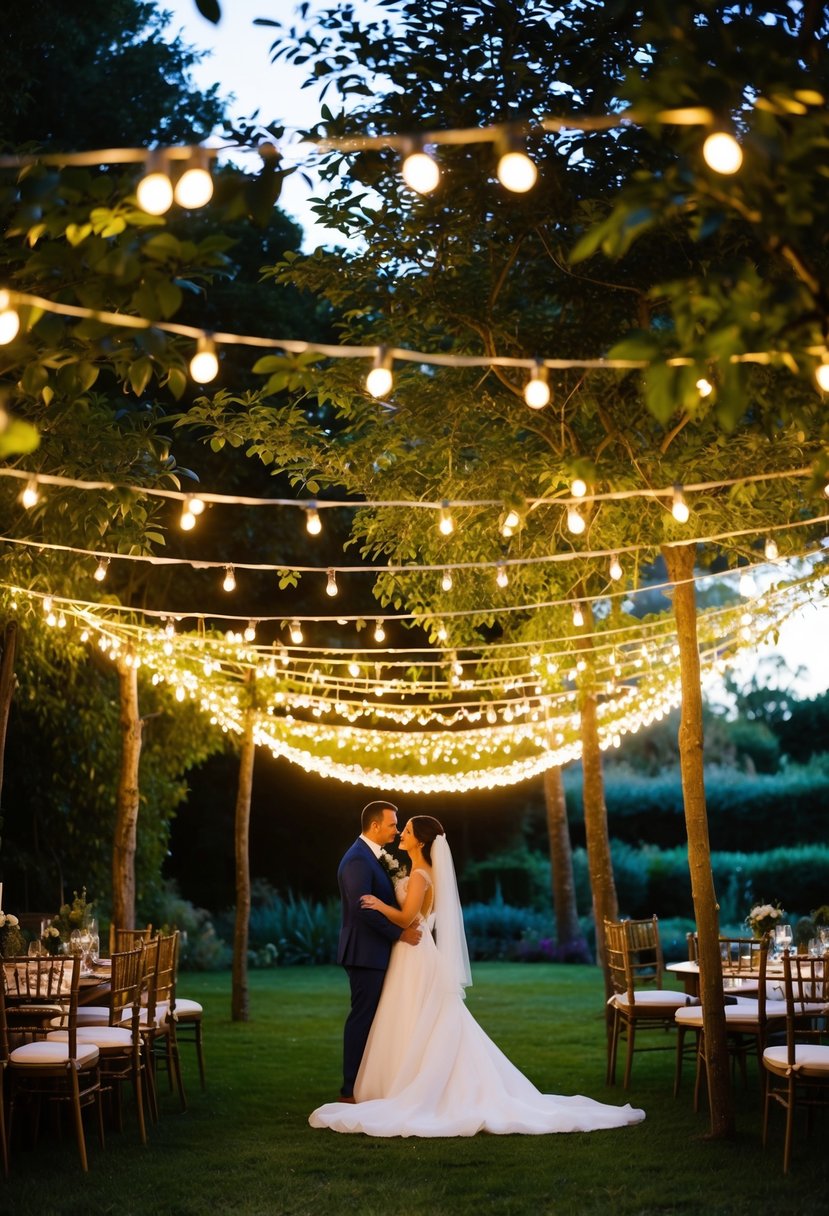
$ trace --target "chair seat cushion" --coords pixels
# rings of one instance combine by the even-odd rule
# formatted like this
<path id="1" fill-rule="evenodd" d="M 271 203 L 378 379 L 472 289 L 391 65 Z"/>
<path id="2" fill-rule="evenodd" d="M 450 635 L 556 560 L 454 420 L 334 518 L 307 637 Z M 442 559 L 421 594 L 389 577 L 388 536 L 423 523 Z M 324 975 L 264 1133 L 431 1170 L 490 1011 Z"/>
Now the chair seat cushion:
<path id="1" fill-rule="evenodd" d="M 633 1006 L 629 1001 L 627 992 L 614 994 L 612 1001 L 618 1008 L 628 1010 L 635 1007 L 641 1007 L 643 1011 L 652 1014 L 663 1008 L 668 1011 L 684 1006 L 686 1001 L 686 995 L 672 990 L 652 989 L 635 990 Z"/>
<path id="2" fill-rule="evenodd" d="M 109 1021 L 110 1009 L 106 1006 L 79 1006 L 77 1012 L 77 1023 L 78 1027 L 86 1025 L 107 1025 Z"/>
<path id="3" fill-rule="evenodd" d="M 176 997 L 176 1002 L 175 1011 L 177 1020 L 191 1020 L 200 1018 L 203 1014 L 203 1008 L 201 1004 L 188 998 L 182 998 Z"/>
<path id="4" fill-rule="evenodd" d="M 102 1026 L 96 1027 L 89 1027 L 77 1028 L 77 1043 L 91 1044 L 98 1047 L 102 1051 L 115 1048 L 122 1049 L 132 1047 L 132 1035 L 129 1030 L 117 1027 Z M 47 1037 L 47 1041 L 66 1041 L 68 1037 L 68 1031 L 57 1030 L 50 1033 Z"/>
<path id="5" fill-rule="evenodd" d="M 68 1062 L 68 1044 L 65 1040 L 54 1040 L 41 1040 L 19 1046 L 11 1052 L 9 1058 L 12 1066 L 18 1065 L 29 1067 L 51 1067 Z M 91 1044 L 82 1044 L 78 1042 L 76 1061 L 83 1068 L 90 1067 L 96 1063 L 99 1057 L 98 1048 Z"/>
<path id="6" fill-rule="evenodd" d="M 757 1000 L 740 998 L 737 1003 L 724 1006 L 724 1010 L 727 1026 L 733 1030 L 744 1024 L 749 1029 L 756 1028 L 759 1023 L 759 1005 Z M 699 1029 L 703 1024 L 703 1012 L 701 1004 L 677 1010 L 676 1023 Z M 785 1003 L 767 1001 L 766 1006 L 766 1018 L 785 1018 L 786 1008 Z"/>
<path id="7" fill-rule="evenodd" d="M 813 1044 L 796 1044 L 795 1049 L 798 1071 L 807 1076 L 819 1076 L 829 1079 L 829 1046 Z M 763 1054 L 763 1063 L 773 1072 L 785 1075 L 788 1069 L 788 1050 L 785 1045 L 766 1048 Z"/>

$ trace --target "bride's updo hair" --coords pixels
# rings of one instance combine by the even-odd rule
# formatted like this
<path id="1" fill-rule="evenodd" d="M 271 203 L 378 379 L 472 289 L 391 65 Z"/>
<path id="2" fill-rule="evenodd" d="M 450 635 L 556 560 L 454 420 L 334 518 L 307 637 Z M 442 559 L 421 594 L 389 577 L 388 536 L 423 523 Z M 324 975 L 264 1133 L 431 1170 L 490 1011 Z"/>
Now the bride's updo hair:
<path id="1" fill-rule="evenodd" d="M 431 847 L 436 837 L 445 835 L 444 828 L 438 820 L 430 816 L 420 815 L 411 818 L 409 822 L 413 833 L 416 838 L 423 846 L 423 855 L 427 864 L 431 864 Z"/>

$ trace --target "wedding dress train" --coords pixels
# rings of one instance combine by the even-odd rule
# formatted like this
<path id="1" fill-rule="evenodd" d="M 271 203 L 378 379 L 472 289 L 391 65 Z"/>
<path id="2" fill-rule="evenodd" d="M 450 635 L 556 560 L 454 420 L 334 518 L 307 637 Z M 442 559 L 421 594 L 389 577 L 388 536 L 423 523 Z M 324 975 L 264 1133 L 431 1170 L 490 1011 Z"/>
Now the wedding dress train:
<path id="1" fill-rule="evenodd" d="M 631 1107 L 607 1105 L 583 1096 L 543 1095 L 507 1058 L 478 1025 L 466 1007 L 458 985 L 425 922 L 420 921 L 423 931 L 416 947 L 399 942 L 393 948 L 384 985 L 355 1086 L 356 1104 L 333 1102 L 314 1110 L 309 1119 L 311 1126 L 381 1137 L 406 1136 L 435 1137 L 471 1136 L 482 1131 L 498 1134 L 543 1134 L 616 1128 L 644 1120 L 644 1112 Z"/>

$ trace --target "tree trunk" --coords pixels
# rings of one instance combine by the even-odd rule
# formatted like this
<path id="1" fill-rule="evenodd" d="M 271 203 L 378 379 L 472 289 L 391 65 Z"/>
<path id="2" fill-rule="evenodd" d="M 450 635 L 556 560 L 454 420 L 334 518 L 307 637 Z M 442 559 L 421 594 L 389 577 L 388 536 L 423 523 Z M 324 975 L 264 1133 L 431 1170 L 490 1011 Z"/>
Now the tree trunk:
<path id="1" fill-rule="evenodd" d="M 14 690 L 14 669 L 16 653 L 17 625 L 16 621 L 9 621 L 5 627 L 3 638 L 3 651 L 0 663 L 0 797 L 2 793 L 4 769 L 4 754 L 9 714 Z"/>
<path id="2" fill-rule="evenodd" d="M 696 546 L 692 544 L 680 547 L 665 546 L 662 551 L 673 588 L 674 609 L 680 653 L 682 700 L 679 734 L 679 749 L 691 884 L 698 939 L 700 991 L 704 1022 L 712 1137 L 731 1137 L 736 1130 L 730 1077 L 722 983 L 718 911 L 712 872 L 704 785 L 702 703 L 698 646 L 695 587 L 693 581 Z"/>
<path id="3" fill-rule="evenodd" d="M 118 787 L 112 863 L 112 920 L 115 927 L 131 929 L 135 928 L 135 859 L 139 805 L 139 766 L 142 738 L 142 723 L 139 715 L 137 669 L 122 658 L 116 663 L 119 682 L 119 719 L 121 735 L 121 767 Z"/>
<path id="4" fill-rule="evenodd" d="M 235 816 L 235 843 L 236 911 L 233 956 L 231 1017 L 233 1021 L 247 1021 L 249 1016 L 248 970 L 247 958 L 251 901 L 250 885 L 249 842 L 250 812 L 255 748 L 253 722 L 253 713 L 249 710 L 246 716 L 241 749 Z"/>
<path id="5" fill-rule="evenodd" d="M 581 942 L 581 936 L 577 909 L 572 859 L 572 853 L 561 768 L 556 766 L 544 772 L 544 786 L 551 865 L 552 894 L 556 920 L 557 944 L 560 949 Z"/>

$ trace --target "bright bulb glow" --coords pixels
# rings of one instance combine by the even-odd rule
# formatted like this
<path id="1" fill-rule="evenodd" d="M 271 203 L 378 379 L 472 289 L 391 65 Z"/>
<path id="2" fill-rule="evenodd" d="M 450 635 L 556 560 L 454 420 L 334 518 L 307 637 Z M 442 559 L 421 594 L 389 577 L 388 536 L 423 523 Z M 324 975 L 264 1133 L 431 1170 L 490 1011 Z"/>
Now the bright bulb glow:
<path id="1" fill-rule="evenodd" d="M 505 188 L 516 193 L 525 193 L 533 187 L 537 179 L 537 170 L 530 158 L 524 152 L 510 151 L 501 156 L 496 169 L 498 179 Z"/>
<path id="2" fill-rule="evenodd" d="M 507 586 L 509 581 L 507 571 L 503 563 L 499 563 L 498 566 L 496 576 L 496 582 L 499 587 L 504 588 Z"/>
<path id="3" fill-rule="evenodd" d="M 716 172 L 726 175 L 735 174 L 742 165 L 743 157 L 742 149 L 735 138 L 727 132 L 716 132 L 707 137 L 703 145 L 703 156 L 708 166 Z"/>
<path id="4" fill-rule="evenodd" d="M 384 626 L 382 620 L 378 619 L 375 624 L 374 639 L 377 643 L 384 641 L 386 636 Z"/>
<path id="5" fill-rule="evenodd" d="M 571 486 L 571 495 L 576 498 L 583 498 L 587 491 L 587 483 L 581 478 L 578 477 L 573 479 Z"/>
<path id="6" fill-rule="evenodd" d="M 96 581 L 101 582 L 105 580 L 107 574 L 109 561 L 108 559 L 101 559 L 94 573 L 94 577 Z"/>
<path id="7" fill-rule="evenodd" d="M 829 361 L 825 361 L 818 365 L 815 371 L 815 379 L 819 388 L 824 392 L 829 392 Z"/>
<path id="8" fill-rule="evenodd" d="M 453 534 L 454 529 L 454 521 L 447 505 L 445 505 L 440 509 L 439 526 L 440 533 L 446 536 Z"/>
<path id="9" fill-rule="evenodd" d="M 584 618 L 582 610 L 580 606 L 576 605 L 573 610 L 572 620 L 574 627 L 579 628 L 583 627 L 584 623 Z"/>
<path id="10" fill-rule="evenodd" d="M 235 574 L 232 565 L 225 568 L 225 574 L 222 585 L 224 591 L 229 593 L 235 590 L 236 586 Z"/>
<path id="11" fill-rule="evenodd" d="M 331 597 L 337 596 L 338 590 L 335 571 L 333 569 L 329 569 L 327 575 L 326 594 Z"/>
<path id="12" fill-rule="evenodd" d="M 360 674 L 360 667 L 356 660 L 352 660 L 349 664 L 348 671 L 352 678 L 356 679 Z"/>
<path id="13" fill-rule="evenodd" d="M 674 518 L 677 522 L 683 524 L 687 522 L 690 516 L 690 512 L 681 489 L 677 487 L 674 491 L 671 511 Z"/>
<path id="14" fill-rule="evenodd" d="M 191 508 L 189 501 L 185 500 L 182 507 L 182 511 L 180 519 L 180 526 L 182 530 L 189 531 L 195 527 L 196 517 Z"/>
<path id="15" fill-rule="evenodd" d="M 161 215 L 168 211 L 172 204 L 174 195 L 171 180 L 166 172 L 154 171 L 149 173 L 139 182 L 136 193 L 139 206 L 147 213 L 153 215 Z"/>
<path id="16" fill-rule="evenodd" d="M 8 291 L 0 289 L 0 345 L 5 345 L 9 343 L 16 337 L 20 327 L 20 319 L 18 313 L 11 305 L 11 299 Z"/>
<path id="17" fill-rule="evenodd" d="M 443 571 L 441 582 L 441 587 L 444 592 L 451 591 L 453 586 L 453 579 L 451 571 L 447 570 Z"/>
<path id="18" fill-rule="evenodd" d="M 189 369 L 191 377 L 196 383 L 203 384 L 212 381 L 218 373 L 219 363 L 215 345 L 212 339 L 203 336 L 198 342 L 196 352 L 190 362 Z"/>
<path id="19" fill-rule="evenodd" d="M 577 535 L 581 534 L 585 531 L 586 523 L 584 519 L 576 509 L 571 507 L 567 513 L 567 525 L 568 529 L 572 534 Z"/>
<path id="20" fill-rule="evenodd" d="M 506 516 L 504 523 L 504 527 L 507 527 L 514 530 L 520 524 L 520 517 L 514 509 L 511 509 Z"/>
<path id="21" fill-rule="evenodd" d="M 319 514 L 315 507 L 308 507 L 306 514 L 306 531 L 311 535 L 319 535 L 321 532 L 321 522 Z"/>
<path id="22" fill-rule="evenodd" d="M 770 561 L 776 561 L 779 555 L 779 550 L 776 541 L 772 538 L 768 538 L 765 543 L 764 551 L 766 559 Z"/>
<path id="23" fill-rule="evenodd" d="M 524 398 L 527 405 L 533 409 L 542 409 L 549 403 L 551 395 L 548 380 L 548 370 L 542 364 L 538 364 L 532 374 L 524 389 Z"/>
<path id="24" fill-rule="evenodd" d="M 248 642 L 254 642 L 256 635 L 256 628 L 254 622 L 250 620 L 244 632 L 244 639 Z"/>
<path id="25" fill-rule="evenodd" d="M 707 398 L 713 391 L 713 386 L 709 380 L 703 377 L 696 382 L 696 386 L 701 398 Z"/>
<path id="26" fill-rule="evenodd" d="M 212 197 L 214 188 L 212 178 L 209 172 L 204 167 L 193 167 L 185 171 L 176 184 L 174 191 L 175 201 L 181 206 L 187 209 L 197 209 L 206 205 Z"/>
<path id="27" fill-rule="evenodd" d="M 393 382 L 393 376 L 390 368 L 383 366 L 375 366 L 369 373 L 366 379 L 366 390 L 375 398 L 382 398 L 386 396 L 390 393 Z"/>
<path id="28" fill-rule="evenodd" d="M 33 508 L 39 500 L 39 491 L 36 479 L 30 479 L 21 493 L 20 500 L 25 509 L 29 509 Z"/>
<path id="29" fill-rule="evenodd" d="M 739 585 L 739 594 L 745 598 L 752 598 L 756 593 L 756 588 L 754 580 L 750 574 L 745 573 L 740 576 Z"/>
<path id="30" fill-rule="evenodd" d="M 290 630 L 290 635 L 292 643 L 296 645 L 302 644 L 303 640 L 303 635 L 301 627 L 298 621 L 294 621 L 291 625 Z"/>
<path id="31" fill-rule="evenodd" d="M 609 575 L 612 580 L 617 581 L 622 578 L 623 571 L 618 557 L 614 555 L 611 560 L 609 568 Z"/>
<path id="32" fill-rule="evenodd" d="M 440 179 L 440 170 L 435 160 L 429 155 L 421 150 L 410 154 L 404 160 L 402 166 L 402 176 L 407 185 L 416 192 L 423 194 L 429 193 L 437 187 Z"/>

